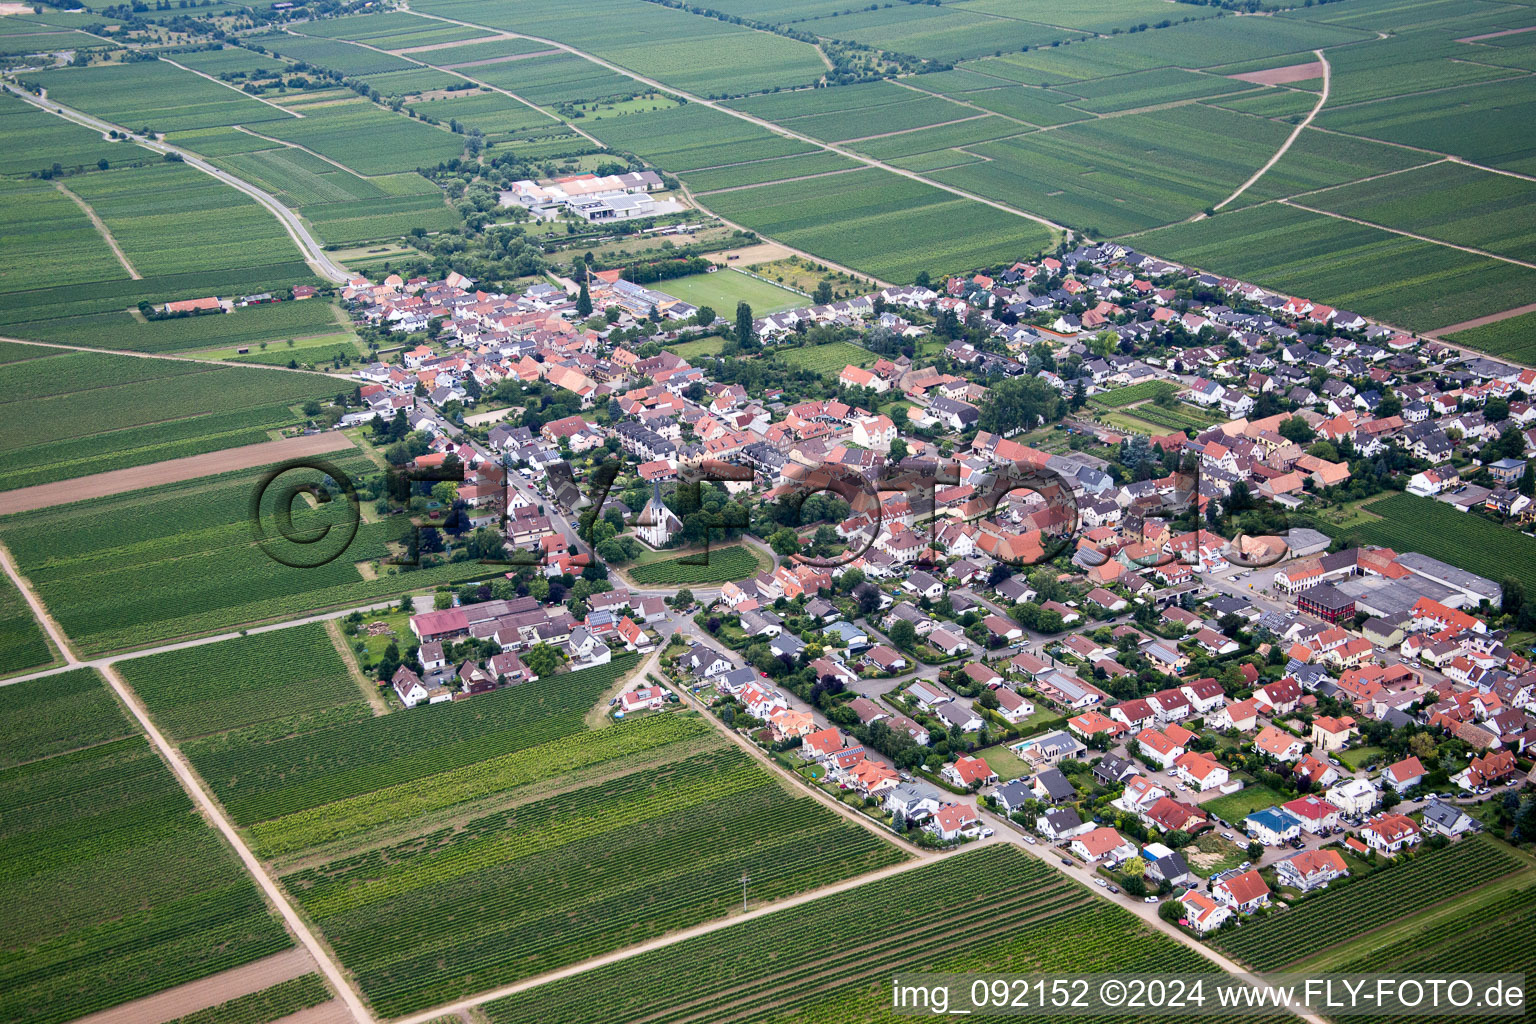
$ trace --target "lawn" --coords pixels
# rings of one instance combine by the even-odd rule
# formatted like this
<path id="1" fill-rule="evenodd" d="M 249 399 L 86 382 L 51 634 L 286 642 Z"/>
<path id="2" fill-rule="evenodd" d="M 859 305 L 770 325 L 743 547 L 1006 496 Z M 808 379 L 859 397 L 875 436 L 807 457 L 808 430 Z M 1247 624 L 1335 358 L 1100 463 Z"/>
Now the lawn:
<path id="1" fill-rule="evenodd" d="M 733 269 L 726 269 L 667 280 L 656 284 L 654 288 L 699 307 L 708 306 L 727 319 L 733 316 L 739 302 L 747 302 L 757 316 L 810 305 L 810 299 L 780 286 L 754 278 Z"/>
<path id="2" fill-rule="evenodd" d="M 1366 764 L 1375 763 L 1380 767 L 1384 767 L 1385 752 L 1381 747 L 1364 746 L 1337 752 L 1334 756 L 1354 772 L 1363 768 Z"/>
<path id="3" fill-rule="evenodd" d="M 723 349 L 725 342 L 723 337 L 716 335 L 684 343 L 667 346 L 667 350 L 687 360 L 716 355 Z"/>
<path id="4" fill-rule="evenodd" d="M 1028 764 L 1016 755 L 1005 745 L 995 745 L 978 751 L 976 755 L 982 758 L 999 777 L 1001 783 L 1030 775 Z"/>
<path id="5" fill-rule="evenodd" d="M 1240 828 L 1243 820 L 1250 813 L 1270 806 L 1282 804 L 1288 799 L 1285 795 L 1266 787 L 1251 785 L 1239 791 L 1204 802 L 1201 807 L 1210 813 Z"/>

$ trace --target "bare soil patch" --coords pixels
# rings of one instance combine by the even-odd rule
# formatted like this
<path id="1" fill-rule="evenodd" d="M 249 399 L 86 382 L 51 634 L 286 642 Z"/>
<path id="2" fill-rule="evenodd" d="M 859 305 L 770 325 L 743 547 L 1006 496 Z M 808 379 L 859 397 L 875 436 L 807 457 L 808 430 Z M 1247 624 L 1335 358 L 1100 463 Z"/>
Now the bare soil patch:
<path id="1" fill-rule="evenodd" d="M 794 250 L 774 242 L 764 242 L 745 247 L 707 254 L 707 258 L 720 265 L 743 266 L 751 266 L 783 259 L 796 255 Z"/>
<path id="2" fill-rule="evenodd" d="M 80 1018 L 75 1024 L 160 1024 L 278 984 L 318 970 L 315 961 L 304 948 L 296 947 L 247 965 L 220 973 Z M 308 1024 L 322 1024 L 318 1020 Z"/>
<path id="3" fill-rule="evenodd" d="M 1321 78 L 1324 72 L 1323 65 L 1319 62 L 1313 62 L 1227 76 L 1231 79 L 1267 85 L 1286 84 L 1313 79 Z"/>
<path id="4" fill-rule="evenodd" d="M 338 431 L 236 447 L 216 452 L 170 460 L 0 493 L 0 515 L 33 510 L 244 469 L 264 466 L 290 459 L 322 454 L 353 447 L 353 442 Z"/>

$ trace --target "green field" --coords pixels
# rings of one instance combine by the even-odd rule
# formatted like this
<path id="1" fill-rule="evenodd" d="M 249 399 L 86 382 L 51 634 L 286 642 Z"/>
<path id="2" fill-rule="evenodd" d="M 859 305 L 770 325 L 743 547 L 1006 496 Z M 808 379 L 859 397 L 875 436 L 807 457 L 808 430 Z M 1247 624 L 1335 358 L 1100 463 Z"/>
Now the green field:
<path id="1" fill-rule="evenodd" d="M 666 346 L 668 350 L 687 360 L 697 359 L 717 355 L 722 351 L 726 340 L 720 336 L 711 336 L 688 342 Z"/>
<path id="2" fill-rule="evenodd" d="M 1262 786 L 1250 785 L 1237 792 L 1205 802 L 1202 807 L 1210 813 L 1227 821 L 1235 826 L 1241 827 L 1243 819 L 1255 811 L 1285 803 L 1287 798 L 1283 793 Z"/>
<path id="3" fill-rule="evenodd" d="M 13 425 L 0 440 L 0 491 L 29 486 L 270 440 L 273 429 L 298 424 L 302 418 L 292 407 L 311 399 L 326 400 L 336 396 L 342 382 L 327 377 L 218 367 L 189 361 L 148 359 L 100 353 L 43 350 L 43 357 L 0 366 L 0 413 Z"/>
<path id="4" fill-rule="evenodd" d="M 187 740 L 255 724 L 317 716 L 345 708 L 361 715 L 369 713 L 357 686 L 323 625 L 315 623 L 123 662 L 120 670 L 162 729 L 176 740 Z"/>
<path id="5" fill-rule="evenodd" d="M 7 577 L 0 585 L 0 675 L 8 675 L 50 664 L 56 658 L 47 638 L 19 590 Z"/>
<path id="6" fill-rule="evenodd" d="M 268 341 L 276 343 L 289 339 L 336 333 L 340 329 L 334 308 L 328 302 L 309 300 L 297 302 L 265 303 L 237 308 L 229 313 L 148 320 L 123 310 L 63 316 L 13 326 L 11 332 L 41 341 L 151 353 L 168 353 L 228 346 L 238 347 Z M 102 299 L 87 306 L 113 306 L 118 295 L 134 300 L 142 295 L 151 301 L 218 294 L 239 296 L 263 285 L 265 276 L 274 268 L 258 268 L 229 275 L 191 275 L 158 279 L 154 282 L 123 282 L 123 289 L 92 286 Z M 297 277 L 291 283 L 306 283 L 314 278 Z M 177 287 L 177 280 L 191 281 L 191 286 Z M 46 307 L 35 311 L 39 314 L 50 312 Z"/>
<path id="7" fill-rule="evenodd" d="M 627 571 L 636 583 L 647 586 L 678 587 L 745 579 L 762 571 L 762 566 L 757 556 L 745 546 L 738 544 L 710 548 L 707 553 L 707 564 L 692 564 L 676 559 L 661 560 L 634 566 Z M 704 559 L 702 554 L 682 556 L 689 559 Z"/>
<path id="8" fill-rule="evenodd" d="M 160 758 L 138 734 L 94 671 L 85 670 L 3 688 L 7 767 L 0 771 L 0 848 L 7 866 L 7 924 L 0 948 L 0 1016 L 7 1020 L 55 1024 L 241 965 L 290 947 L 292 941 L 231 852 L 197 811 Z"/>
<path id="9" fill-rule="evenodd" d="M 297 502 L 288 536 L 305 539 L 330 526 L 322 540 L 303 547 L 285 539 L 271 504 L 291 485 L 325 485 L 321 473 L 294 469 L 264 492 L 261 518 L 270 548 L 290 559 L 305 562 L 338 552 L 340 557 L 314 568 L 296 568 L 277 562 L 253 542 L 250 503 L 262 478 L 255 470 L 154 488 L 11 516 L 0 521 L 0 534 L 69 638 L 84 652 L 96 652 L 220 630 L 242 623 L 293 616 L 302 611 L 388 599 L 402 592 L 486 575 L 485 566 L 463 562 L 402 572 L 381 563 L 379 579 L 366 579 L 353 563 L 386 558 L 388 541 L 401 539 L 406 526 L 394 522 L 362 523 L 344 551 L 350 505 L 339 497 L 316 508 Z M 342 471 L 360 480 L 378 471 L 362 454 L 338 453 L 330 459 Z"/>
<path id="10" fill-rule="evenodd" d="M 811 300 L 803 295 L 728 268 L 713 272 L 672 279 L 658 283 L 656 289 L 697 306 L 708 306 L 727 318 L 733 315 L 739 301 L 746 301 L 757 316 L 788 309 L 810 305 Z"/>
<path id="11" fill-rule="evenodd" d="M 1162 394 L 1178 393 L 1182 389 L 1181 385 L 1161 379 L 1124 387 L 1116 388 L 1102 394 L 1093 396 L 1090 400 L 1092 404 L 1108 408 L 1118 408 L 1153 399 Z"/>
<path id="12" fill-rule="evenodd" d="M 1137 236 L 1136 244 L 1169 259 L 1247 279 L 1290 294 L 1302 295 L 1414 330 L 1430 330 L 1510 308 L 1515 296 L 1529 294 L 1536 280 L 1532 270 L 1290 207 L 1270 205 L 1224 213 L 1197 223 L 1177 225 Z"/>
<path id="13" fill-rule="evenodd" d="M 774 352 L 773 359 L 799 369 L 809 369 L 825 377 L 836 378 L 847 365 L 867 366 L 877 360 L 875 354 L 851 342 L 831 342 L 813 346 L 780 349 Z"/>
<path id="14" fill-rule="evenodd" d="M 630 1024 L 642 1021 L 883 1021 L 904 1019 L 891 1009 L 891 976 L 927 971 L 1009 973 L 1100 971 L 1207 973 L 1209 962 L 1107 901 L 1098 899 L 1062 872 L 1009 844 L 966 852 L 781 913 L 584 972 L 581 977 L 553 982 L 489 1004 L 484 1009 L 491 1024 L 530 1024 L 555 1019 L 570 1024 Z M 1156 1015 L 1130 1015 L 1127 1020 L 1152 1021 Z"/>
<path id="15" fill-rule="evenodd" d="M 1435 500 L 1399 492 L 1372 502 L 1365 509 L 1377 518 L 1336 532 L 1350 543 L 1384 545 L 1399 552 L 1416 551 L 1498 581 L 1511 576 L 1528 587 L 1536 586 L 1536 540 L 1471 513 L 1463 512 Z M 1330 529 L 1325 521 L 1319 528 Z"/>
<path id="16" fill-rule="evenodd" d="M 698 195 L 712 190 L 760 184 L 817 174 L 853 169 L 859 166 L 856 162 L 836 154 L 823 152 L 814 154 L 769 159 L 715 169 L 689 172 L 686 176 L 689 187 Z"/>
<path id="17" fill-rule="evenodd" d="M 1448 340 L 1460 345 L 1529 363 L 1536 357 L 1536 311 L 1511 317 L 1479 327 L 1457 332 L 1448 336 Z"/>
<path id="18" fill-rule="evenodd" d="M 304 118 L 259 125 L 256 130 L 263 134 L 305 147 L 362 175 L 381 175 L 430 167 L 460 155 L 463 148 L 463 137 L 390 112 L 361 99 L 355 101 L 307 110 Z"/>
<path id="19" fill-rule="evenodd" d="M 63 168 L 88 167 L 105 158 L 114 165 L 136 163 L 158 158 L 130 144 L 105 141 L 100 134 L 41 110 L 4 92 L 0 97 L 0 129 L 8 142 L 0 156 L 0 175 L 25 174 L 59 162 Z"/>
<path id="20" fill-rule="evenodd" d="M 289 113 L 231 88 L 164 62 L 142 62 L 27 73 L 24 81 L 45 87 L 50 98 L 136 131 L 146 126 L 162 132 L 226 125 L 295 120 Z"/>
<path id="21" fill-rule="evenodd" d="M 1412 860 L 1312 895 L 1285 913 L 1245 924 L 1236 931 L 1221 934 L 1213 944 L 1259 971 L 1273 971 L 1320 953 L 1319 935 L 1326 935 L 1329 944 L 1345 942 L 1447 899 L 1465 896 L 1481 886 L 1518 872 L 1528 881 L 1533 872 L 1529 861 L 1489 838 L 1470 838 L 1439 851 L 1425 851 Z M 1408 951 L 1394 947 L 1394 954 Z"/>
<path id="22" fill-rule="evenodd" d="M 129 277 L 85 212 L 62 188 L 35 180 L 0 180 L 0 230 L 6 235 L 7 251 L 15 256 L 0 272 L 0 288 L 10 291 Z"/>

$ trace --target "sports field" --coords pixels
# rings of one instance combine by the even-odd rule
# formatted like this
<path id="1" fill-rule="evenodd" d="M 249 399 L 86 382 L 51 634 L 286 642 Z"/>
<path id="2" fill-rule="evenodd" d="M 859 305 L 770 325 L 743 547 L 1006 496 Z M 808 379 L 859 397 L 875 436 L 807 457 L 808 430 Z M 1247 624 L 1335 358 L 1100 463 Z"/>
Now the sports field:
<path id="1" fill-rule="evenodd" d="M 729 319 L 733 315 L 739 301 L 746 301 L 756 316 L 811 304 L 808 297 L 728 268 L 717 271 L 664 281 L 654 286 L 659 290 L 697 306 L 708 306 Z"/>

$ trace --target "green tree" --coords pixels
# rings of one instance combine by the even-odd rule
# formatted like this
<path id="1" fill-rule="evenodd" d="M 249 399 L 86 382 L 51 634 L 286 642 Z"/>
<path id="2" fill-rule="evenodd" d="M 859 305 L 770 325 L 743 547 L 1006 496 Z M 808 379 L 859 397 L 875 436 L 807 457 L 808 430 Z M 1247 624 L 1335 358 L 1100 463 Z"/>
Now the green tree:
<path id="1" fill-rule="evenodd" d="M 831 281 L 823 280 L 816 286 L 813 296 L 813 301 L 819 305 L 825 305 L 833 302 L 833 289 Z"/>
<path id="2" fill-rule="evenodd" d="M 587 283 L 584 276 L 580 284 L 576 307 L 578 315 L 582 320 L 592 315 L 593 307 Z"/>
<path id="3" fill-rule="evenodd" d="M 694 323 L 699 326 L 706 327 L 712 324 L 718 315 L 714 309 L 708 306 L 700 306 L 697 311 L 694 318 Z"/>
<path id="4" fill-rule="evenodd" d="M 1278 433 L 1283 437 L 1299 445 L 1307 444 L 1315 437 L 1315 433 L 1305 420 L 1299 416 L 1292 416 L 1282 421 L 1278 428 Z"/>
<path id="5" fill-rule="evenodd" d="M 788 528 L 782 528 L 773 533 L 768 539 L 771 548 L 781 556 L 788 556 L 794 554 L 799 549 L 799 539 L 795 532 Z"/>
<path id="6" fill-rule="evenodd" d="M 555 671 L 563 660 L 563 656 L 558 649 L 544 643 L 540 643 L 535 645 L 522 655 L 522 659 L 530 672 L 541 677 L 549 675 Z"/>
<path id="7" fill-rule="evenodd" d="M 1011 378 L 998 384 L 992 388 L 981 406 L 978 429 L 992 433 L 1010 433 L 1034 428 L 1042 423 L 1050 423 L 1060 418 L 1064 410 L 1062 398 L 1049 383 L 1038 377 L 1023 376 Z"/>
<path id="8" fill-rule="evenodd" d="M 912 623 L 903 619 L 898 619 L 891 625 L 888 636 L 902 650 L 911 650 L 915 644 L 917 639 L 916 630 Z"/>
<path id="9" fill-rule="evenodd" d="M 754 318 L 751 306 L 746 301 L 740 301 L 736 310 L 736 334 L 738 342 L 744 349 L 754 341 L 753 322 Z"/>

